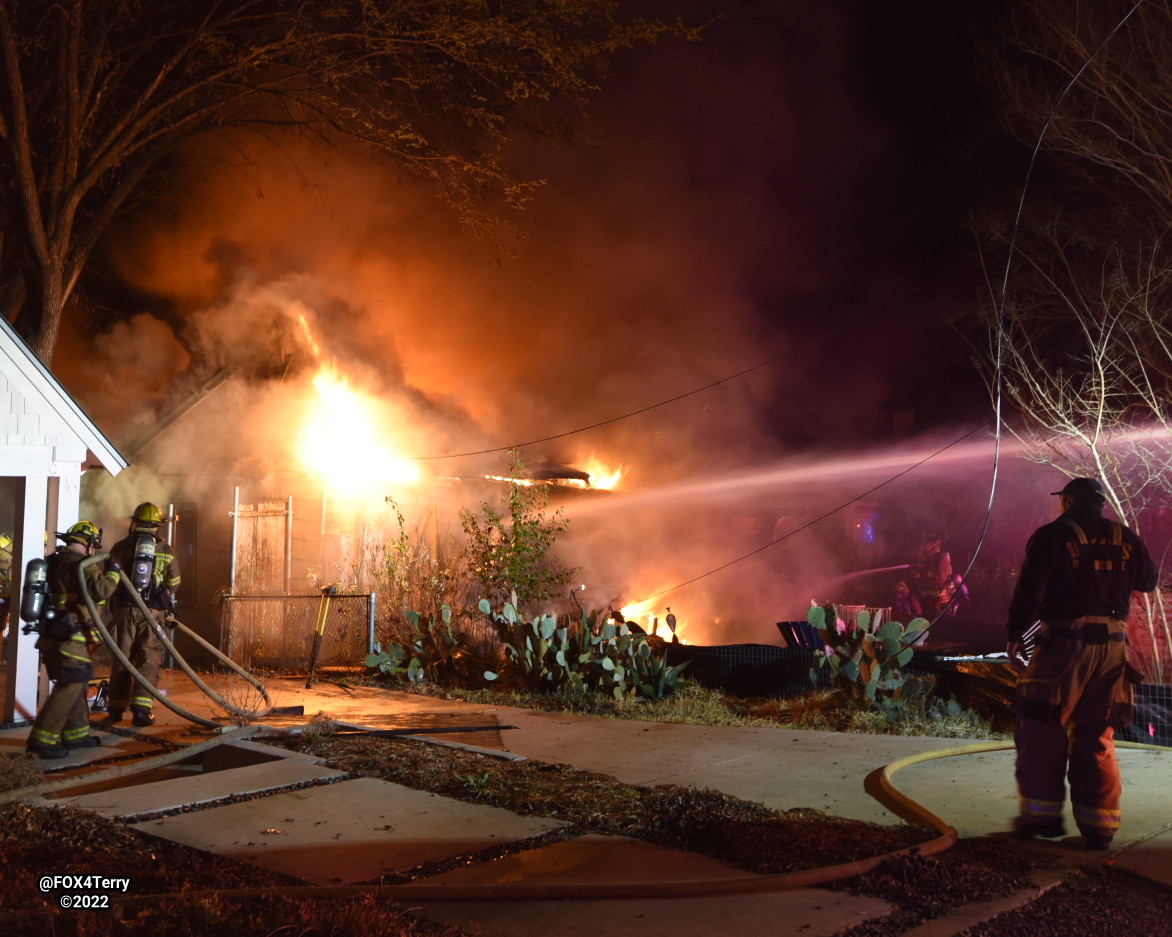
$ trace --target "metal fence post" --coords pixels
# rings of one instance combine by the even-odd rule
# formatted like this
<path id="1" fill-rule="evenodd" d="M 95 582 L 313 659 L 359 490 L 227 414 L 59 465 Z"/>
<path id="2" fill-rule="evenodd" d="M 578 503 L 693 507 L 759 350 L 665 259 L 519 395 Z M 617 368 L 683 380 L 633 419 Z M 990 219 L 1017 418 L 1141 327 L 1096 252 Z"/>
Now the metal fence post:
<path id="1" fill-rule="evenodd" d="M 368 655 L 375 653 L 375 632 L 376 610 L 376 593 L 370 591 L 368 601 L 369 601 L 368 612 L 368 632 L 367 651 Z"/>

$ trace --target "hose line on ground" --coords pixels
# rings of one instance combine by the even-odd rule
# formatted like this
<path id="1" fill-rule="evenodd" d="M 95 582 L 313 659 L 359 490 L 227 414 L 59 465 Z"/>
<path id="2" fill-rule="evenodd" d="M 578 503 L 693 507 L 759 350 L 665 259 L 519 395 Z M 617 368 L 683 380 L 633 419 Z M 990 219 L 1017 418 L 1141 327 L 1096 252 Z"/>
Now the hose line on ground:
<path id="1" fill-rule="evenodd" d="M 934 830 L 941 834 L 922 844 L 862 860 L 809 870 L 717 880 L 696 880 L 669 882 L 545 883 L 446 884 L 419 882 L 396 885 L 304 886 L 215 890 L 220 899 L 240 899 L 260 897 L 327 898 L 373 895 L 403 902 L 518 900 L 547 900 L 694 897 L 775 892 L 815 886 L 870 873 L 883 864 L 904 857 L 931 857 L 948 849 L 960 839 L 957 830 L 928 809 L 897 789 L 892 776 L 905 767 L 935 759 L 1013 749 L 1012 742 L 987 742 L 925 752 L 903 758 L 872 773 L 874 789 L 867 792 L 906 821 Z M 168 895 L 136 896 L 119 902 L 128 907 L 156 903 Z M 1170 748 L 1142 743 L 1118 742 L 1118 747 L 1168 753 Z"/>
<path id="2" fill-rule="evenodd" d="M 226 712 L 250 719 L 262 718 L 273 710 L 272 702 L 265 687 L 253 676 L 189 628 L 176 620 L 176 625 L 246 680 L 259 691 L 267 707 L 263 709 L 244 709 L 229 702 L 213 689 L 194 671 L 168 638 L 125 573 L 119 570 L 120 580 L 145 618 L 170 654 L 199 689 Z M 184 719 L 207 728 L 223 728 L 224 724 L 192 713 L 172 701 L 149 682 L 127 657 L 104 624 L 85 580 L 85 570 L 90 566 L 108 558 L 108 554 L 98 554 L 83 561 L 77 566 L 81 593 L 94 624 L 114 656 L 152 697 Z"/>
<path id="3" fill-rule="evenodd" d="M 929 761 L 962 755 L 985 753 L 1015 749 L 1013 741 L 993 741 L 922 752 L 897 760 L 872 773 L 864 782 L 865 790 L 882 805 L 903 819 L 919 825 L 927 825 L 939 830 L 945 827 L 944 821 L 922 805 L 913 800 L 897 788 L 892 779 L 893 775 L 904 768 Z M 1132 750 L 1172 753 L 1169 747 L 1145 743 L 1118 741 L 1116 747 Z"/>
<path id="4" fill-rule="evenodd" d="M 999 740 L 925 752 L 900 759 L 870 774 L 865 784 L 870 794 L 903 819 L 936 831 L 941 834 L 926 843 L 863 860 L 796 872 L 746 876 L 731 879 L 664 882 L 550 883 L 443 884 L 422 882 L 393 885 L 296 886 L 269 888 L 218 889 L 208 892 L 222 899 L 244 899 L 262 897 L 322 899 L 372 895 L 402 902 L 517 900 L 548 900 L 694 897 L 775 892 L 815 886 L 870 873 L 886 862 L 905 857 L 924 857 L 939 854 L 959 841 L 957 830 L 897 788 L 892 779 L 896 772 L 911 765 L 948 757 L 1013 749 L 1013 744 Z M 173 896 L 168 893 L 120 898 L 118 904 L 124 907 L 151 905 Z M 1118 742 L 1120 748 L 1168 753 L 1168 747 L 1142 743 Z M 0 921 L 21 919 L 45 912 L 30 910 L 0 914 Z M 214 742 L 235 740 L 231 733 Z M 194 754 L 200 746 L 194 746 L 181 754 Z M 0 794 L 0 802 L 19 798 Z M 14 792 L 19 796 L 28 796 L 28 792 Z M 188 891 L 190 897 L 201 893 Z"/>

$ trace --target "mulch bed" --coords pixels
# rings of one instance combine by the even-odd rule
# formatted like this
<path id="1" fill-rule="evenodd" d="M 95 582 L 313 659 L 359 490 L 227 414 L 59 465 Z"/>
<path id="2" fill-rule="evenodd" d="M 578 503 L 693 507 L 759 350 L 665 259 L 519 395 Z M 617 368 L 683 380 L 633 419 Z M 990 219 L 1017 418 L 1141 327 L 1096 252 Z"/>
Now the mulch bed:
<path id="1" fill-rule="evenodd" d="M 0 806 L 0 933 L 23 937 L 34 934 L 205 937 L 221 933 L 270 935 L 296 921 L 298 935 L 329 934 L 338 937 L 375 933 L 407 937 L 457 937 L 461 931 L 416 918 L 389 901 L 371 898 L 296 901 L 279 897 L 230 901 L 209 893 L 215 889 L 301 884 L 282 875 L 153 838 L 108 819 L 75 808 L 43 809 L 11 804 Z M 567 824 L 560 837 L 591 833 L 625 836 L 706 855 L 734 867 L 763 874 L 822 867 L 907 849 L 931 839 L 935 833 L 906 826 L 889 827 L 828 816 L 810 809 L 776 811 L 713 791 L 671 786 L 640 788 L 566 766 L 529 761 L 514 762 L 409 740 L 323 732 L 283 738 L 277 743 L 314 755 L 337 769 L 529 815 L 558 818 Z M 1052 854 L 993 840 L 964 840 L 936 857 L 906 856 L 884 863 L 877 871 L 829 886 L 888 900 L 896 911 L 848 931 L 849 937 L 891 937 L 963 905 L 1003 896 L 1027 886 L 1030 873 L 1055 862 Z M 1108 868 L 1088 873 L 1050 891 L 1021 911 L 1005 914 L 965 937 L 1142 936 L 1168 933 L 1172 902 L 1167 890 Z M 52 899 L 36 887 L 40 875 L 76 871 L 113 877 L 132 874 L 135 894 L 171 894 L 154 906 L 128 908 L 123 914 L 52 911 Z M 410 880 L 535 845 L 524 843 L 501 846 L 490 855 L 457 857 L 386 881 Z"/>

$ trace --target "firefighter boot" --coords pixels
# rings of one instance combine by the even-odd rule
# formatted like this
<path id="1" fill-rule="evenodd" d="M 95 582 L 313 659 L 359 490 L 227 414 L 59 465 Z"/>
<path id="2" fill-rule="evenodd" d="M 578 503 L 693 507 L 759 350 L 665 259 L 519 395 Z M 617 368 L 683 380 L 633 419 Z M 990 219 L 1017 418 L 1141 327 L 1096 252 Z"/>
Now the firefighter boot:
<path id="1" fill-rule="evenodd" d="M 53 745 L 49 746 L 34 744 L 30 744 L 26 746 L 26 754 L 30 757 L 35 757 L 44 760 L 57 759 L 66 757 L 69 753 L 69 748 L 63 745 Z"/>
<path id="2" fill-rule="evenodd" d="M 145 727 L 153 725 L 156 719 L 150 709 L 132 708 L 132 724 L 137 727 Z"/>
<path id="3" fill-rule="evenodd" d="M 1064 824 L 1060 817 L 1020 817 L 1014 818 L 1013 827 L 1014 834 L 1019 838 L 1025 839 L 1040 838 L 1059 838 L 1064 837 L 1066 832 Z"/>

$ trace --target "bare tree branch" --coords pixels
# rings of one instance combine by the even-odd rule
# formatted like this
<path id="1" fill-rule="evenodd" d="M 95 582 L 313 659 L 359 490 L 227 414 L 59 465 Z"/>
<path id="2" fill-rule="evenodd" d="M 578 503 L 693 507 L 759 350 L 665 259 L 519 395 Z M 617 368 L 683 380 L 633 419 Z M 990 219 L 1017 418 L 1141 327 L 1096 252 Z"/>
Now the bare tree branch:
<path id="1" fill-rule="evenodd" d="M 0 56 L 8 90 L 0 102 L 0 199 L 8 236 L 0 244 L 0 285 L 24 281 L 22 324 L 39 356 L 50 361 L 63 309 L 108 225 L 170 154 L 199 135 L 233 128 L 294 127 L 334 142 L 355 141 L 431 181 L 471 229 L 488 230 L 501 219 L 496 207 L 522 205 L 541 181 L 517 178 L 505 161 L 508 144 L 519 135 L 564 136 L 570 114 L 583 115 L 615 52 L 668 32 L 666 24 L 620 18 L 617 0 L 512 0 L 506 5 L 469 0 L 181 0 L 55 0 L 0 0 Z M 673 26 L 672 31 L 694 39 L 696 31 Z"/>

